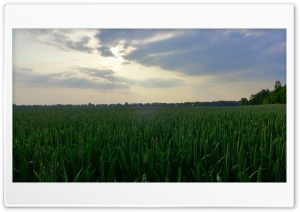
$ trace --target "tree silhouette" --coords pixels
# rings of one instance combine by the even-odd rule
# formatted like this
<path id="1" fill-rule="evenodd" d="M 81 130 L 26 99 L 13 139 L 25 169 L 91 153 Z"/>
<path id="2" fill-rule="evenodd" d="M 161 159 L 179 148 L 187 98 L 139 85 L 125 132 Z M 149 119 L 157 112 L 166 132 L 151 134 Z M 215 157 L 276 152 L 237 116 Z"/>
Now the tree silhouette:
<path id="1" fill-rule="evenodd" d="M 248 105 L 249 103 L 248 99 L 246 98 L 241 98 L 240 103 L 241 101 L 241 105 Z"/>
<path id="2" fill-rule="evenodd" d="M 274 89 L 275 87 L 275 91 L 276 90 L 282 87 L 281 82 L 280 81 L 276 81 L 275 84 Z"/>

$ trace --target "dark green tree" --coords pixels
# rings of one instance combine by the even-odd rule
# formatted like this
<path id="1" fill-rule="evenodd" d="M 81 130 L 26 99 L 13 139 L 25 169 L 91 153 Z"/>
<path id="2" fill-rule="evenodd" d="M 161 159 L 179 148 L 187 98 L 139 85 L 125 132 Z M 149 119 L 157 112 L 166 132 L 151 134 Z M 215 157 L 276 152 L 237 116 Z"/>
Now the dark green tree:
<path id="1" fill-rule="evenodd" d="M 274 90 L 270 92 L 267 88 L 266 90 L 264 89 L 262 90 L 256 94 L 252 94 L 250 97 L 249 103 L 250 105 L 269 104 L 285 104 L 286 102 L 286 85 L 282 86 L 281 82 L 280 81 L 276 81 L 274 86 Z"/>
<path id="2" fill-rule="evenodd" d="M 243 105 L 248 105 L 249 103 L 248 99 L 246 98 L 241 98 L 240 102 L 242 106 Z"/>
<path id="3" fill-rule="evenodd" d="M 264 99 L 269 95 L 270 92 L 267 88 L 266 90 L 264 89 L 262 90 L 256 94 L 252 94 L 250 98 L 249 103 L 252 105 L 258 105 L 263 104 Z"/>
<path id="4" fill-rule="evenodd" d="M 280 87 L 278 87 L 270 93 L 266 99 L 264 99 L 263 104 L 277 104 L 277 103 L 281 104 L 285 104 L 286 102 L 286 85 Z"/>
<path id="5" fill-rule="evenodd" d="M 275 84 L 274 89 L 275 87 L 275 91 L 276 90 L 282 87 L 281 82 L 280 81 L 276 81 Z"/>

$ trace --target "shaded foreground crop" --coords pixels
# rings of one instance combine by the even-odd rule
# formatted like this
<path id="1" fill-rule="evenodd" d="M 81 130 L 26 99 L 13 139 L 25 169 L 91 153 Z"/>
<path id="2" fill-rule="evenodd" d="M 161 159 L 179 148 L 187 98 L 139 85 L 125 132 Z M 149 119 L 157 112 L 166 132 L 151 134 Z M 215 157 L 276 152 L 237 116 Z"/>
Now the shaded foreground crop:
<path id="1" fill-rule="evenodd" d="M 268 105 L 266 106 L 232 107 L 148 108 L 64 108 L 14 109 L 13 114 L 13 182 L 20 182 L 166 182 L 286 182 L 286 105 Z"/>

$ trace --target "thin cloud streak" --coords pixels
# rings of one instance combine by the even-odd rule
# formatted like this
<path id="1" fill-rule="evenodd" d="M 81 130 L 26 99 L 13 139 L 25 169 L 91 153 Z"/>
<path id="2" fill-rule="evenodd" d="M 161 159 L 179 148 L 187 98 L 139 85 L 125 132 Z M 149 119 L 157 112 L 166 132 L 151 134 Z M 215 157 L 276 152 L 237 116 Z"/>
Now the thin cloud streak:
<path id="1" fill-rule="evenodd" d="M 128 89 L 131 87 L 125 84 L 113 82 L 104 82 L 94 81 L 84 78 L 77 77 L 69 75 L 68 76 L 69 72 L 65 73 L 53 74 L 46 74 L 44 75 L 36 73 L 25 71 L 23 70 L 25 69 L 18 69 L 14 70 L 14 82 L 32 86 L 51 87 L 73 88 L 94 89 L 102 90 L 121 89 Z M 65 76 L 62 79 L 61 76 Z"/>
<path id="2" fill-rule="evenodd" d="M 150 78 L 142 80 L 137 79 L 133 79 L 116 75 L 112 70 L 105 70 L 86 68 L 78 67 L 77 69 L 86 74 L 90 76 L 105 79 L 111 81 L 109 82 L 125 83 L 131 86 L 131 85 L 135 85 L 147 88 L 165 88 L 177 86 L 180 86 L 184 84 L 184 81 L 179 79 L 171 78 Z"/>
<path id="3" fill-rule="evenodd" d="M 40 42 L 45 44 L 50 45 L 64 51 L 70 51 L 72 50 L 87 53 L 92 53 L 95 49 L 89 46 L 90 40 L 91 42 L 92 37 L 86 36 L 79 36 L 81 37 L 75 39 L 74 36 L 72 36 L 75 31 L 76 33 L 76 29 L 27 29 L 26 32 L 30 34 L 32 38 Z"/>
<path id="4" fill-rule="evenodd" d="M 176 86 L 180 86 L 184 84 L 183 80 L 172 78 L 150 78 L 142 80 L 134 79 L 129 78 L 116 75 L 114 71 L 110 70 L 102 70 L 98 69 L 90 68 L 77 67 L 71 71 L 49 74 L 43 74 L 35 73 L 32 69 L 20 68 L 14 68 L 14 82 L 32 86 L 53 87 L 79 88 L 100 89 L 108 90 L 113 89 L 129 89 L 132 85 L 148 88 L 167 88 Z M 87 76 L 94 77 L 91 79 L 84 77 L 77 77 L 73 70 L 78 70 Z M 102 79 L 106 81 L 98 81 Z"/>

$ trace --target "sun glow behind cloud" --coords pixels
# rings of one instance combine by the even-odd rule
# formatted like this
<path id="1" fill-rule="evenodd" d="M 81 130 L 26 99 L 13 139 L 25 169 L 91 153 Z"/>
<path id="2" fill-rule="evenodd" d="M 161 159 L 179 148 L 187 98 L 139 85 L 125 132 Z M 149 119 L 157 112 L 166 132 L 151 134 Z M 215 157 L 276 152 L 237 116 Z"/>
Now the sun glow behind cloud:
<path id="1" fill-rule="evenodd" d="M 286 30 L 258 29 L 213 29 L 209 30 L 193 29 L 54 29 L 14 29 L 13 34 L 13 71 L 14 87 L 13 96 L 15 104 L 84 104 L 88 102 L 99 103 L 119 103 L 130 102 L 134 103 L 234 100 L 238 100 L 243 97 L 248 97 L 253 93 L 265 88 L 272 90 L 275 81 L 280 80 L 284 85 L 286 78 Z"/>

